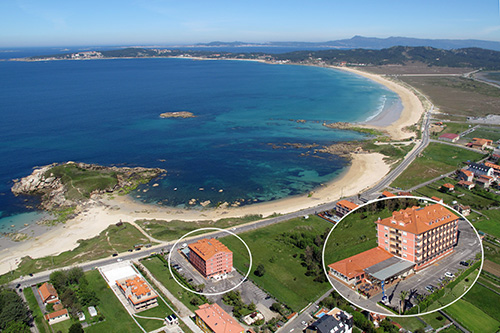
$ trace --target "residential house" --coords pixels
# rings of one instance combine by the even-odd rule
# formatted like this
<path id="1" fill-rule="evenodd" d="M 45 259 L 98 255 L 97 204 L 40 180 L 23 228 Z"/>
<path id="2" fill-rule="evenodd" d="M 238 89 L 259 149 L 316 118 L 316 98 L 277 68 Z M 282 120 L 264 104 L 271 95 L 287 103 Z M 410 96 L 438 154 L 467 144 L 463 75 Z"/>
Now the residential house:
<path id="1" fill-rule="evenodd" d="M 210 305 L 206 304 L 201 305 L 198 310 L 195 311 L 196 319 L 196 324 L 200 327 L 203 332 L 208 333 L 242 333 L 246 330 L 239 324 L 237 320 L 232 317 L 219 306 L 219 305 L 215 303 Z"/>
<path id="2" fill-rule="evenodd" d="M 142 311 L 154 307 L 158 306 L 157 294 L 142 277 L 136 275 L 116 280 L 116 284 L 119 288 L 122 293 L 135 311 Z"/>
<path id="3" fill-rule="evenodd" d="M 38 292 L 44 305 L 46 305 L 50 303 L 55 303 L 59 302 L 58 294 L 53 285 L 47 282 L 45 282 L 38 288 Z"/>
<path id="4" fill-rule="evenodd" d="M 455 143 L 456 142 L 460 139 L 460 136 L 458 134 L 448 133 L 444 133 L 438 137 L 439 140 L 444 141 Z"/>
<path id="5" fill-rule="evenodd" d="M 388 191 L 383 191 L 380 197 L 378 198 L 384 198 L 395 197 L 396 195 Z"/>
<path id="6" fill-rule="evenodd" d="M 446 183 L 442 185 L 440 189 L 446 192 L 450 192 L 454 191 L 454 185 L 453 185 L 449 183 Z"/>
<path id="7" fill-rule="evenodd" d="M 476 184 L 477 184 L 485 189 L 490 187 L 492 184 L 494 180 L 494 179 L 492 176 L 482 175 L 480 177 L 476 179 Z"/>
<path id="8" fill-rule="evenodd" d="M 337 202 L 335 208 L 336 214 L 341 217 L 347 214 L 351 211 L 358 207 L 359 205 L 347 200 L 341 200 Z"/>
<path id="9" fill-rule="evenodd" d="M 191 264 L 206 278 L 216 278 L 220 276 L 231 272 L 233 268 L 233 253 L 226 246 L 216 239 L 213 238 L 209 239 L 203 239 L 188 245 L 189 249 L 188 258 Z"/>
<path id="10" fill-rule="evenodd" d="M 454 205 L 453 208 L 464 216 L 468 216 L 469 215 L 471 211 L 471 207 L 469 206 L 464 205 L 460 204 L 456 204 L 458 205 Z"/>
<path id="11" fill-rule="evenodd" d="M 493 169 L 493 176 L 496 177 L 500 177 L 500 166 L 496 164 L 488 162 L 485 162 L 484 165 Z"/>
<path id="12" fill-rule="evenodd" d="M 44 316 L 50 325 L 60 322 L 70 319 L 69 314 L 67 309 L 63 309 L 58 311 L 57 311 L 47 314 Z"/>
<path id="13" fill-rule="evenodd" d="M 460 181 L 456 184 L 463 187 L 469 190 L 470 190 L 475 187 L 475 183 L 474 183 L 471 181 L 460 180 Z"/>
<path id="14" fill-rule="evenodd" d="M 354 325 L 353 319 L 352 315 L 338 308 L 333 308 L 329 313 L 322 316 L 317 320 L 305 329 L 305 333 L 351 333 Z"/>
<path id="15" fill-rule="evenodd" d="M 491 140 L 480 138 L 473 138 L 473 141 L 467 144 L 467 146 L 472 148 L 479 149 L 483 150 L 487 148 L 491 148 L 493 141 Z"/>
<path id="16" fill-rule="evenodd" d="M 472 182 L 473 178 L 474 178 L 474 174 L 472 171 L 465 169 L 461 169 L 458 174 L 459 179 L 467 181 Z"/>

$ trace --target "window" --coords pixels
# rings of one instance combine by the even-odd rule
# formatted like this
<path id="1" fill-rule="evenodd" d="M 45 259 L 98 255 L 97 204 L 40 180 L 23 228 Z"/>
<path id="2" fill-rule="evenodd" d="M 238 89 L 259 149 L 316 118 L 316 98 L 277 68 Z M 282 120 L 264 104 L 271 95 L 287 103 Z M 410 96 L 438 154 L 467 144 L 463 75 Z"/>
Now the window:
<path id="1" fill-rule="evenodd" d="M 385 235 L 384 233 L 384 237 L 388 237 L 388 236 L 387 232 Z"/>
<path id="2" fill-rule="evenodd" d="M 403 231 L 402 235 L 403 233 L 403 236 L 407 236 L 407 232 Z"/>
<path id="3" fill-rule="evenodd" d="M 403 243 L 407 243 L 407 240 L 405 239 L 404 238 Z"/>
<path id="4" fill-rule="evenodd" d="M 384 244 L 388 244 L 388 240 L 383 241 L 386 243 Z"/>
<path id="5" fill-rule="evenodd" d="M 406 258 L 407 256 L 406 252 L 405 254 L 404 252 L 403 257 Z"/>
<path id="6" fill-rule="evenodd" d="M 387 230 L 389 229 L 388 226 L 384 226 L 384 229 Z"/>

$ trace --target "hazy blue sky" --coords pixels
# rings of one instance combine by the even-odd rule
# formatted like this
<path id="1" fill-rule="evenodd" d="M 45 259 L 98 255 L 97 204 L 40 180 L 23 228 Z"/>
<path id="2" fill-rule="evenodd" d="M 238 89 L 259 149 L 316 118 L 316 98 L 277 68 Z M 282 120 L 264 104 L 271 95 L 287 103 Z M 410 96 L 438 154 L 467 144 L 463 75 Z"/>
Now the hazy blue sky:
<path id="1" fill-rule="evenodd" d="M 500 41 L 500 29 L 499 0 L 342 0 L 301 1 L 292 0 L 282 1 L 264 0 L 229 1 L 151 0 L 0 0 L 0 47 L 17 46 L 116 45 L 157 45 L 220 41 L 246 41 L 255 42 L 278 41 L 323 41 L 347 38 L 357 35 L 372 37 L 400 36 L 426 38 L 480 39 Z"/>

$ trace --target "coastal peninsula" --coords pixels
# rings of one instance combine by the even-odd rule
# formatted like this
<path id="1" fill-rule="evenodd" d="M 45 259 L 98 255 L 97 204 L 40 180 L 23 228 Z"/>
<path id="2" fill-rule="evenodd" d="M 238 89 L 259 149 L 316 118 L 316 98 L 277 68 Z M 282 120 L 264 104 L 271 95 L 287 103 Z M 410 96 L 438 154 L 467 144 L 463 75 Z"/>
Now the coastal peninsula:
<path id="1" fill-rule="evenodd" d="M 196 117 L 193 113 L 186 111 L 179 111 L 177 112 L 169 112 L 161 113 L 160 116 L 162 118 L 192 118 Z"/>
<path id="2" fill-rule="evenodd" d="M 127 193 L 136 188 L 139 184 L 147 182 L 167 171 L 159 168 L 128 167 L 104 166 L 93 164 L 67 162 L 60 164 L 55 163 L 38 168 L 33 171 L 31 175 L 15 180 L 11 190 L 16 195 L 37 195 L 41 197 L 40 208 L 49 211 L 60 208 L 69 207 L 73 207 L 87 201 L 93 194 L 116 193 Z"/>

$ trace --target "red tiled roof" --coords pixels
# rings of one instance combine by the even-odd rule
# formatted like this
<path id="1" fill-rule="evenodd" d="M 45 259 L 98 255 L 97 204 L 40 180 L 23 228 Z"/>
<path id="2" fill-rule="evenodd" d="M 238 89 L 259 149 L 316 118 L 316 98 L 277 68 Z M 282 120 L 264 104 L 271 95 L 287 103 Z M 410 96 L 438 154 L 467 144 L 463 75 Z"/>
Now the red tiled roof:
<path id="1" fill-rule="evenodd" d="M 201 305 L 198 310 L 195 311 L 196 315 L 205 322 L 205 323 L 213 332 L 218 333 L 237 333 L 244 332 L 244 328 L 232 317 L 221 308 L 218 304 L 215 303 L 210 305 L 206 304 Z"/>
<path id="2" fill-rule="evenodd" d="M 52 313 L 47 314 L 45 315 L 45 319 L 49 320 L 50 319 L 56 318 L 63 315 L 67 315 L 68 314 L 68 310 L 66 309 L 61 309 L 63 310 L 56 311 Z"/>
<path id="3" fill-rule="evenodd" d="M 223 252 L 232 253 L 227 247 L 215 238 L 209 239 L 202 239 L 196 242 L 189 245 L 189 249 L 197 254 L 201 258 L 206 261 L 214 256 L 217 252 Z"/>
<path id="4" fill-rule="evenodd" d="M 47 282 L 46 282 L 40 286 L 39 289 L 38 289 L 43 302 L 45 303 L 51 296 L 58 298 L 58 296 L 57 292 L 53 286 L 53 285 Z"/>
<path id="5" fill-rule="evenodd" d="M 456 215 L 441 205 L 439 204 L 434 204 L 423 207 L 413 207 L 398 211 L 393 212 L 392 216 L 381 220 L 375 221 L 375 223 L 379 224 L 400 230 L 409 232 L 417 235 L 459 219 Z"/>
<path id="6" fill-rule="evenodd" d="M 350 210 L 352 210 L 360 206 L 350 201 L 346 200 L 341 200 L 337 202 L 337 205 L 345 207 Z"/>
<path id="7" fill-rule="evenodd" d="M 474 183 L 470 181 L 460 180 L 458 183 L 458 185 L 465 186 L 469 186 L 473 184 L 474 184 Z"/>
<path id="8" fill-rule="evenodd" d="M 455 186 L 449 183 L 446 183 L 441 186 L 451 189 L 455 188 L 453 187 Z"/>
<path id="9" fill-rule="evenodd" d="M 472 177 L 474 176 L 473 172 L 470 171 L 465 169 L 461 169 L 460 171 L 468 177 Z"/>
<path id="10" fill-rule="evenodd" d="M 396 196 L 396 195 L 392 193 L 387 191 L 383 191 L 382 194 L 384 197 L 392 197 Z"/>
<path id="11" fill-rule="evenodd" d="M 442 199 L 438 197 L 434 196 L 432 196 L 431 199 L 432 199 L 439 202 L 443 200 Z"/>
<path id="12" fill-rule="evenodd" d="M 497 171 L 500 171 L 500 166 L 489 162 L 485 162 L 484 165 L 488 167 L 492 168 Z"/>
<path id="13" fill-rule="evenodd" d="M 393 257 L 390 253 L 379 247 L 376 247 L 371 249 L 347 258 L 328 265 L 332 269 L 342 274 L 350 279 L 363 272 L 367 268 L 388 259 Z"/>

